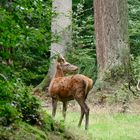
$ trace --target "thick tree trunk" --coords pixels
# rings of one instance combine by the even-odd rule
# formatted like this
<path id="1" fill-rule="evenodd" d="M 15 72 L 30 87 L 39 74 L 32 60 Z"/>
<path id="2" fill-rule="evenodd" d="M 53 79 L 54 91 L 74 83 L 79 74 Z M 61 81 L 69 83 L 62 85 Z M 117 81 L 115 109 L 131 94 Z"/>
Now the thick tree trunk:
<path id="1" fill-rule="evenodd" d="M 54 35 L 59 37 L 60 39 L 59 38 L 58 42 L 53 42 L 51 45 L 51 57 L 55 55 L 56 54 L 61 53 L 59 54 L 65 55 L 68 46 L 71 46 L 71 33 L 72 29 L 71 31 L 72 19 L 72 0 L 54 0 L 53 3 L 53 8 L 57 15 L 53 18 L 52 23 L 52 32 Z M 52 64 L 49 70 L 49 75 L 51 79 L 54 73 L 54 65 L 52 60 Z"/>
<path id="2" fill-rule="evenodd" d="M 72 0 L 53 0 L 52 7 L 53 11 L 55 11 L 56 15 L 52 20 L 52 24 L 51 28 L 52 32 L 52 37 L 56 36 L 60 39 L 57 41 L 52 43 L 51 46 L 51 57 L 59 53 L 63 55 L 65 55 L 68 46 L 71 46 L 71 35 L 72 15 Z M 44 79 L 35 89 L 35 91 L 42 91 L 48 84 L 48 83 L 54 74 L 55 73 L 54 69 L 55 65 L 55 59 L 51 60 L 51 63 L 48 74 Z"/>
<path id="3" fill-rule="evenodd" d="M 94 10 L 95 22 L 96 42 L 96 50 L 97 56 L 98 70 L 99 76 L 98 74 L 98 79 L 103 80 L 106 72 L 114 67 L 119 66 L 123 64 L 123 60 L 122 60 L 126 54 L 123 54 L 124 50 L 128 50 L 126 51 L 129 52 L 128 41 L 128 19 L 127 12 L 128 14 L 127 7 L 127 0 L 94 0 Z M 129 57 L 128 54 L 127 57 Z"/>

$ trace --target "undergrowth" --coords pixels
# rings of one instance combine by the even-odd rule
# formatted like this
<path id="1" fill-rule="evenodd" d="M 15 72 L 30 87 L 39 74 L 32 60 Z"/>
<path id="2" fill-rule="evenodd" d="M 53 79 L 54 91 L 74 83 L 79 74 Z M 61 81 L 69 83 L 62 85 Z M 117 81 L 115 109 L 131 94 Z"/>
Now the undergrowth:
<path id="1" fill-rule="evenodd" d="M 47 112 L 44 112 L 41 106 L 39 99 L 38 99 L 32 95 L 32 89 L 31 87 L 27 87 L 21 80 L 22 79 L 15 78 L 11 80 L 10 80 L 3 75 L 0 75 L 0 127 L 0 140 L 32 140 L 30 139 L 37 140 L 47 140 L 47 139 L 51 140 L 53 135 L 56 137 L 64 139 L 70 138 L 72 137 L 66 134 L 68 133 L 65 133 L 65 128 L 63 122 L 57 122 L 54 120 L 52 118 Z"/>

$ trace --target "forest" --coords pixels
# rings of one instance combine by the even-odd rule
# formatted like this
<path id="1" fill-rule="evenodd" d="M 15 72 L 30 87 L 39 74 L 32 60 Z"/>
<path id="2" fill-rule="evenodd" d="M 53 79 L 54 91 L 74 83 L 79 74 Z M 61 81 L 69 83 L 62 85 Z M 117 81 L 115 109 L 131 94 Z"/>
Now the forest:
<path id="1" fill-rule="evenodd" d="M 140 0 L 48 0 L 0 0 L 0 140 L 140 140 L 140 45 Z"/>

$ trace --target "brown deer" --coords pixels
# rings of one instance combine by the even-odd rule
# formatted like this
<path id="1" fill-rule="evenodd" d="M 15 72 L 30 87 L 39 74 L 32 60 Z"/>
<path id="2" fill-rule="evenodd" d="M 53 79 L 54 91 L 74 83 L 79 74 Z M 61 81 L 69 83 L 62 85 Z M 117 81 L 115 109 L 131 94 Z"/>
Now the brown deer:
<path id="1" fill-rule="evenodd" d="M 88 128 L 89 116 L 89 109 L 85 101 L 89 92 L 93 85 L 93 80 L 83 75 L 79 74 L 74 75 L 70 76 L 64 76 L 64 73 L 68 73 L 74 71 L 75 71 L 79 68 L 65 61 L 66 60 L 62 57 L 59 57 L 57 60 L 56 69 L 56 73 L 55 73 L 53 78 L 52 79 L 48 89 L 49 93 L 52 98 L 52 108 L 53 106 L 52 112 L 52 116 L 54 117 L 56 113 L 57 103 L 57 101 L 61 101 L 63 104 L 63 116 L 65 120 L 67 107 L 67 102 L 74 99 L 77 101 L 81 108 L 81 115 L 80 120 L 78 125 L 80 128 L 84 115 L 86 116 L 85 127 L 86 130 Z"/>

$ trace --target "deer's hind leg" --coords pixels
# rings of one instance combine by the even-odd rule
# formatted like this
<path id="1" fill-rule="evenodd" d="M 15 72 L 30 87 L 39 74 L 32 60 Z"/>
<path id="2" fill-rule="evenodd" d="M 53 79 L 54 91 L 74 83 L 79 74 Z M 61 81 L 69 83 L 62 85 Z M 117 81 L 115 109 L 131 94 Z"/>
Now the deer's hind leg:
<path id="1" fill-rule="evenodd" d="M 86 107 L 86 114 L 85 112 L 86 115 L 85 120 L 86 118 L 85 123 L 85 129 L 88 129 L 89 121 L 89 112 L 90 110 L 86 103 L 84 103 Z"/>
<path id="2" fill-rule="evenodd" d="M 84 116 L 84 112 L 81 106 L 81 116 L 79 122 L 78 127 L 80 127 Z"/>
<path id="3" fill-rule="evenodd" d="M 76 94 L 75 98 L 79 105 L 80 105 L 81 109 L 81 115 L 80 120 L 78 126 L 81 126 L 82 121 L 85 114 L 85 120 L 86 118 L 85 123 L 85 129 L 88 129 L 89 117 L 89 109 L 85 102 L 84 93 L 85 92 L 80 91 L 82 92 L 76 93 Z"/>

